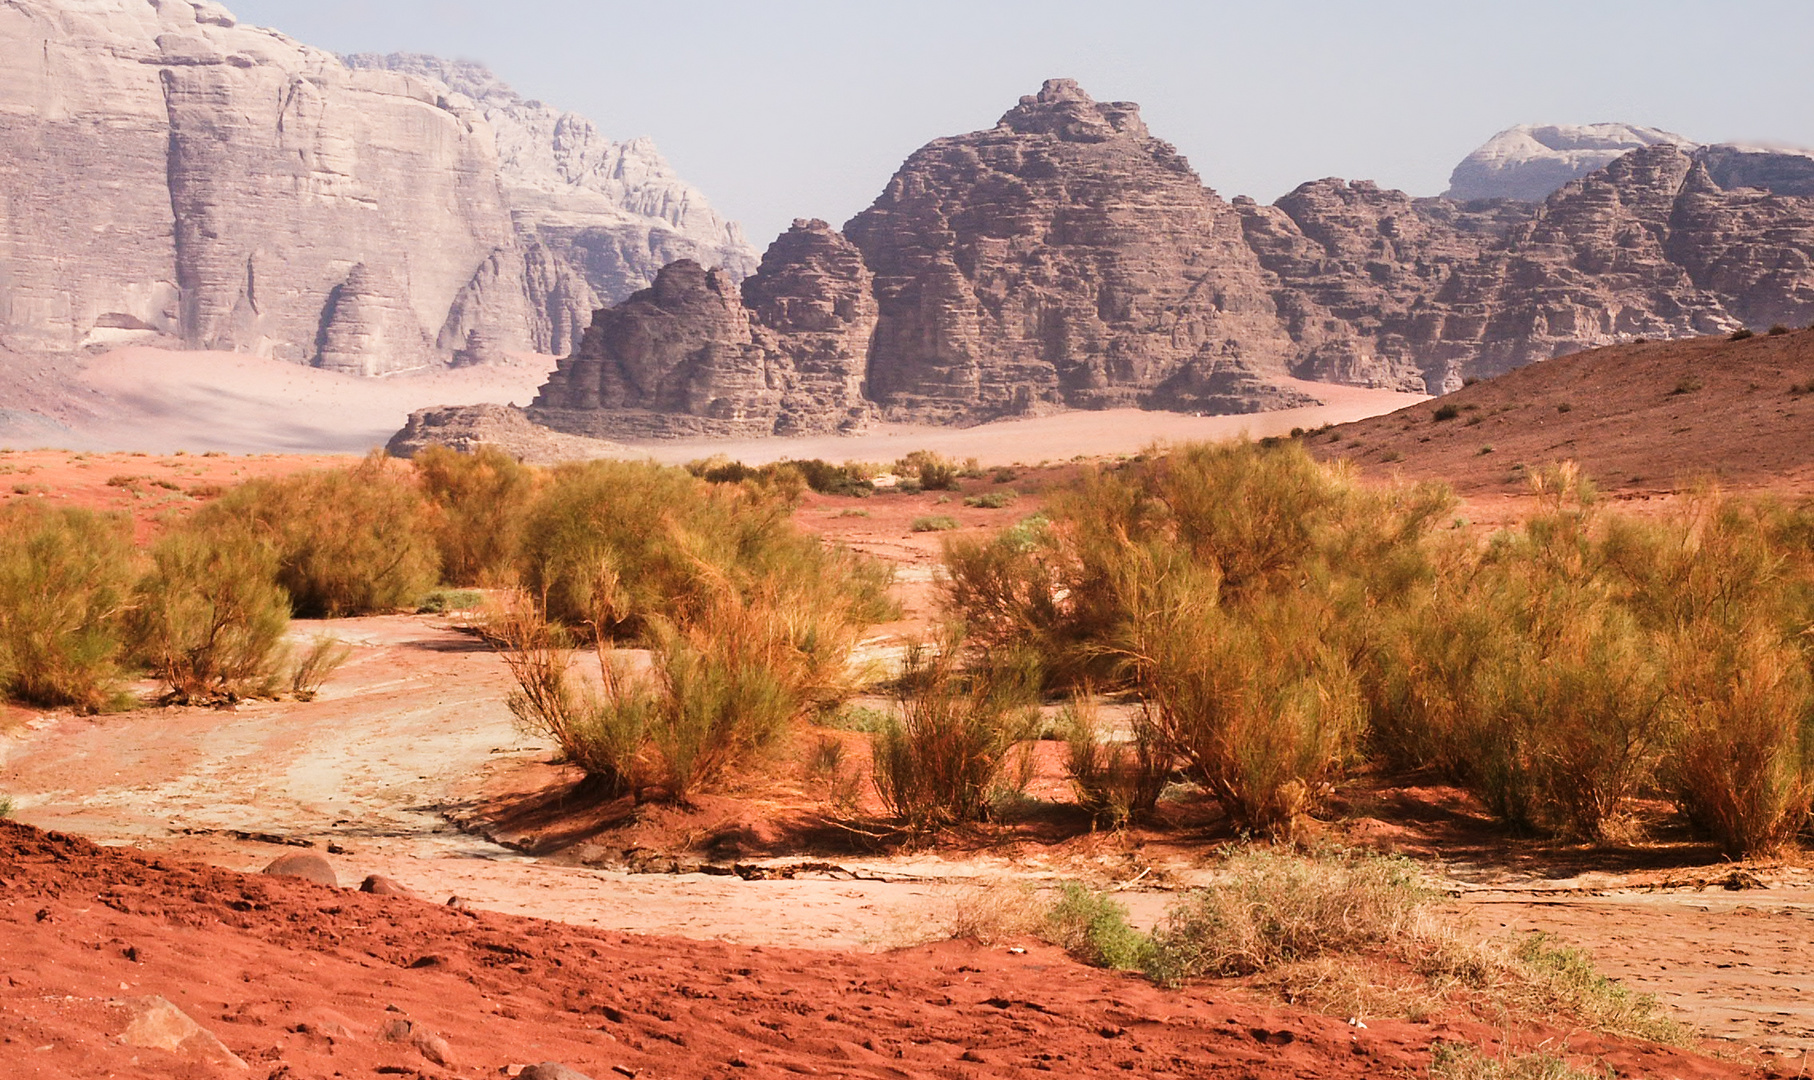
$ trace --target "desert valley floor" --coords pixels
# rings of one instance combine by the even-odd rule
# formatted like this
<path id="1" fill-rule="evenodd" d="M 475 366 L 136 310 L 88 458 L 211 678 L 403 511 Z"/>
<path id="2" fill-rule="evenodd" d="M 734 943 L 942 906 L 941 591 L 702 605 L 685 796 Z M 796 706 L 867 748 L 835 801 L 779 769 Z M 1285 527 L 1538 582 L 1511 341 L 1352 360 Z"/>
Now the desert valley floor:
<path id="1" fill-rule="evenodd" d="M 1814 1042 L 1814 1011 L 1803 991 L 1814 964 L 1814 868 L 1794 863 L 1723 865 L 1694 843 L 1601 847 L 1510 845 L 1457 790 L 1359 783 L 1326 824 L 1329 840 L 1413 855 L 1444 882 L 1454 908 L 1482 932 L 1543 929 L 1591 949 L 1603 968 L 1703 1030 L 1719 1060 L 1600 1039 L 1580 1031 L 1496 1030 L 1473 1019 L 1435 1017 L 1423 1023 L 1304 1014 L 1232 985 L 1172 991 L 1086 967 L 1039 943 L 947 941 L 961 910 L 1004 882 L 1089 881 L 1116 889 L 1138 923 L 1150 925 L 1177 891 L 1203 878 L 1205 852 L 1227 839 L 1202 822 L 1096 834 L 1030 820 L 923 849 L 876 851 L 814 826 L 821 803 L 792 745 L 744 789 L 634 819 L 592 802 L 547 747 L 519 732 L 504 704 L 508 673 L 456 611 L 295 624 L 299 638 L 325 628 L 354 645 L 353 657 L 314 702 L 248 702 L 230 710 L 154 708 L 90 718 L 7 709 L 0 738 L 0 780 L 21 822 L 57 833 L 0 835 L 0 938 L 16 962 L 0 998 L 6 1076 L 96 1075 L 94 1061 L 125 1074 L 214 1075 L 212 1064 L 120 1046 L 124 1001 L 155 993 L 183 1006 L 261 1075 L 494 1075 L 508 1067 L 555 1057 L 592 1075 L 741 1075 L 1010 1076 L 1128 1069 L 1145 1075 L 1366 1075 L 1421 1066 L 1435 1040 L 1556 1046 L 1632 1075 L 1797 1074 Z M 908 530 L 909 519 L 935 509 L 978 531 L 1022 515 L 1077 466 L 1027 467 L 1015 511 L 943 505 L 934 493 L 844 499 L 808 494 L 796 517 L 808 529 L 896 564 L 906 617 L 874 631 L 866 652 L 887 657 L 931 623 L 938 536 Z M 4 455 L 28 498 L 72 498 L 133 509 L 147 520 L 187 490 L 330 460 L 35 452 Z M 232 877 L 300 849 L 325 855 L 343 887 L 382 874 L 418 897 L 369 897 L 287 879 Z M 1461 511 L 1479 528 L 1516 517 L 1522 499 L 1491 491 L 1471 495 Z M 410 1042 L 383 1038 L 393 1008 L 453 1048 L 438 1064 Z M 1030 793 L 1060 794 L 1063 773 L 1047 754 Z M 96 853 L 65 834 L 130 850 Z"/>

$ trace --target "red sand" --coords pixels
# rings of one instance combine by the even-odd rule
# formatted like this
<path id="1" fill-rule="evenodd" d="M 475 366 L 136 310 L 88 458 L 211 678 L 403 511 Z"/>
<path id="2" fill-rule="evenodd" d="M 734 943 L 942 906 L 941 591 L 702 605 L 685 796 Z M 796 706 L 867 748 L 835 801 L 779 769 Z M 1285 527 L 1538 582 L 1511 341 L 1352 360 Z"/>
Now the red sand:
<path id="1" fill-rule="evenodd" d="M 1026 942 L 1023 952 L 956 941 L 873 956 L 736 946 L 590 932 L 563 924 L 451 908 L 138 855 L 0 823 L 0 949 L 7 981 L 0 989 L 0 1077 L 52 1077 L 249 1075 L 120 1042 L 116 1000 L 155 993 L 173 1002 L 251 1066 L 250 1075 L 274 1079 L 382 1074 L 428 1077 L 508 1075 L 510 1066 L 556 1059 L 593 1077 L 999 1077 L 1100 1075 L 1274 1077 L 1377 1076 L 1420 1068 L 1436 1039 L 1497 1044 L 1497 1030 L 1465 1019 L 1419 1024 L 1381 1020 L 1362 1030 L 1331 1017 L 1257 1005 L 1216 983 L 1174 991 L 1080 965 L 1050 947 Z M 1514 1033 L 1520 1047 L 1543 1043 L 1629 1075 L 1715 1078 L 1756 1075 L 1745 1067 L 1678 1051 L 1545 1029 Z M 398 1018 L 445 1038 L 447 1064 L 432 1064 L 412 1043 L 380 1039 L 382 1026 Z"/>

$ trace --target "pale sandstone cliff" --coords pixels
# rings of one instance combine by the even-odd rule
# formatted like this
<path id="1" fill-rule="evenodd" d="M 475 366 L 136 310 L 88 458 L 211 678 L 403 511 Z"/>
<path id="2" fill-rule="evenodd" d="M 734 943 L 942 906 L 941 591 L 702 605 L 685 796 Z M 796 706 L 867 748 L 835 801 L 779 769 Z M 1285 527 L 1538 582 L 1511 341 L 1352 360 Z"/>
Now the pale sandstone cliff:
<path id="1" fill-rule="evenodd" d="M 387 55 L 356 54 L 343 57 L 350 67 L 403 73 L 422 79 L 448 97 L 469 100 L 492 129 L 506 202 L 524 247 L 541 246 L 579 272 L 590 289 L 589 297 L 575 299 L 580 333 L 596 307 L 613 304 L 650 285 L 661 267 L 683 258 L 724 270 L 737 281 L 753 273 L 759 258 L 736 223 L 723 219 L 698 190 L 678 176 L 647 137 L 617 143 L 602 136 L 589 118 L 522 97 L 480 63 L 395 52 Z M 551 327 L 551 351 L 565 353 L 578 345 L 578 333 Z"/>
<path id="2" fill-rule="evenodd" d="M 627 295 L 670 256 L 698 249 L 740 274 L 754 259 L 738 233 L 670 172 L 648 144 L 608 144 L 582 119 L 519 101 L 526 126 L 504 109 L 506 159 L 483 107 L 437 80 L 357 66 L 268 30 L 243 26 L 212 0 L 9 0 L 0 6 L 0 345 L 31 357 L 156 337 L 196 348 L 234 350 L 367 375 L 494 358 L 506 350 L 566 351 L 574 345 L 596 306 Z M 559 184 L 537 171 L 565 150 Z M 598 269 L 617 256 L 620 273 Z"/>

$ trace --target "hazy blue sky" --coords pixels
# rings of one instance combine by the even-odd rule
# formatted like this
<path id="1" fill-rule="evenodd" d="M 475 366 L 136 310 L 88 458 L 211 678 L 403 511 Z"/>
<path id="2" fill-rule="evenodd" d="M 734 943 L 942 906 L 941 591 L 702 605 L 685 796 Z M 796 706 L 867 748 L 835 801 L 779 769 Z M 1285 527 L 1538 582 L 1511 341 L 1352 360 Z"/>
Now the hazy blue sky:
<path id="1" fill-rule="evenodd" d="M 334 51 L 418 51 L 480 59 L 524 94 L 588 116 L 611 138 L 651 135 L 675 167 L 726 214 L 743 222 L 759 249 L 795 216 L 820 216 L 838 225 L 870 202 L 905 156 L 930 138 L 984 128 L 1048 76 L 1074 76 L 1098 99 L 1137 100 L 1152 131 L 1180 147 L 1210 187 L 1269 201 L 1305 180 L 1329 176 L 1371 179 L 1418 194 L 1440 193 L 1455 162 L 1495 132 L 1514 123 L 1618 120 L 1657 126 L 1703 141 L 1766 139 L 1814 147 L 1814 0 L 1564 0 L 1177 3 L 963 0 L 876 3 L 823 0 L 696 0 L 681 4 L 600 0 L 226 0 L 239 17 Z"/>

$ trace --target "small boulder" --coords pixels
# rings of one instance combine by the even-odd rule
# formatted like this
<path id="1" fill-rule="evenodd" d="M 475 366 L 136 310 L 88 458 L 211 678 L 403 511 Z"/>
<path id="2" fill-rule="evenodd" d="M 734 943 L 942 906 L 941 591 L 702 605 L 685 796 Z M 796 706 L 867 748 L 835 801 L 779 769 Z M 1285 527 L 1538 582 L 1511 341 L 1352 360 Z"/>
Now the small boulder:
<path id="1" fill-rule="evenodd" d="M 359 891 L 376 895 L 405 897 L 419 900 L 419 894 L 388 877 L 373 874 L 367 876 L 360 884 Z"/>
<path id="2" fill-rule="evenodd" d="M 517 1074 L 517 1080 L 592 1080 L 590 1076 L 557 1062 L 550 1061 L 531 1065 Z"/>
<path id="3" fill-rule="evenodd" d="M 290 853 L 278 857 L 263 870 L 263 874 L 299 878 L 330 887 L 338 887 L 338 879 L 331 865 L 319 855 L 308 853 Z"/>
<path id="4" fill-rule="evenodd" d="M 231 1051 L 214 1036 L 166 999 L 155 994 L 126 1000 L 122 1003 L 127 1011 L 125 1029 L 120 1038 L 126 1045 L 162 1050 L 192 1059 L 238 1070 L 249 1070 L 249 1065 Z"/>
<path id="5" fill-rule="evenodd" d="M 418 1028 L 410 1035 L 410 1042 L 424 1058 L 435 1064 L 449 1068 L 453 1067 L 453 1053 L 447 1041 L 441 1035 L 426 1029 Z"/>

